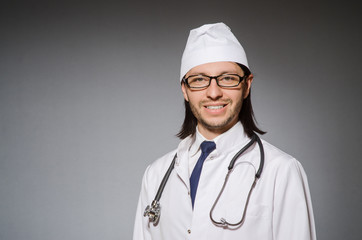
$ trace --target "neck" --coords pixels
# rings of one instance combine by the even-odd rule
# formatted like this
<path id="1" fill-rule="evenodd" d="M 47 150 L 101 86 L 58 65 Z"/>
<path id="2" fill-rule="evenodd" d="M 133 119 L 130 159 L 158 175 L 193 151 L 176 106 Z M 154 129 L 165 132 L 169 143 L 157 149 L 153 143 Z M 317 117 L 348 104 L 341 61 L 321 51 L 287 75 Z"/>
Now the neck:
<path id="1" fill-rule="evenodd" d="M 226 126 L 222 128 L 209 128 L 199 123 L 197 126 L 200 133 L 201 134 L 208 140 L 212 140 L 218 136 L 224 133 L 234 126 L 237 122 L 229 126 Z"/>

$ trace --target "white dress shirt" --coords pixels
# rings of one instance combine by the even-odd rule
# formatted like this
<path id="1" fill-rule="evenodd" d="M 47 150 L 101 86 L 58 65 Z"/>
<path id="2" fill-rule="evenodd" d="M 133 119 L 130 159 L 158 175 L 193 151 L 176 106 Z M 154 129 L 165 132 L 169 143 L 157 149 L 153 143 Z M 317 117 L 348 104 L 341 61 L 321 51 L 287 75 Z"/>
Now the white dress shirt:
<path id="1" fill-rule="evenodd" d="M 182 140 L 177 149 L 165 155 L 153 163 L 146 169 L 143 179 L 136 215 L 133 240 L 140 240 L 199 240 L 203 239 L 212 240 L 231 240 L 235 239 L 260 240 L 316 240 L 313 213 L 307 178 L 301 164 L 295 159 L 265 141 L 262 140 L 265 152 L 265 162 L 262 174 L 251 195 L 244 222 L 241 226 L 232 229 L 215 226 L 210 219 L 209 214 L 224 181 L 229 163 L 233 156 L 251 140 L 246 135 L 241 124 L 237 123 L 231 129 L 214 139 L 217 148 L 205 159 L 200 177 L 194 208 L 192 209 L 189 178 L 191 170 L 199 153 L 198 149 L 203 137 L 196 135 Z M 260 153 L 258 145 L 254 144 L 243 154 L 238 159 L 221 198 L 214 211 L 213 218 L 218 221 L 223 217 L 229 222 L 238 222 L 242 216 L 247 195 L 249 191 L 260 162 Z M 161 181 L 169 166 L 176 152 L 178 156 L 173 170 L 167 182 L 160 200 L 161 214 L 158 224 L 149 223 L 148 218 L 143 216 L 144 209 L 153 201 Z"/>

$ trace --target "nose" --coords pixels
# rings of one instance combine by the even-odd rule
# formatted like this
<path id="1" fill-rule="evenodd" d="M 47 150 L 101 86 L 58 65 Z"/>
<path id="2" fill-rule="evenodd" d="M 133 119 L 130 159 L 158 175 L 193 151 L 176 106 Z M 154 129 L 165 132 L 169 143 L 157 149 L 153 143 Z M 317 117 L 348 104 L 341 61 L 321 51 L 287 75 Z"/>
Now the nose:
<path id="1" fill-rule="evenodd" d="M 206 90 L 206 93 L 207 97 L 213 100 L 215 100 L 221 98 L 223 94 L 222 89 L 218 86 L 215 78 L 213 78 L 210 80 L 210 84 L 209 86 Z M 214 80 L 216 81 L 213 81 Z"/>

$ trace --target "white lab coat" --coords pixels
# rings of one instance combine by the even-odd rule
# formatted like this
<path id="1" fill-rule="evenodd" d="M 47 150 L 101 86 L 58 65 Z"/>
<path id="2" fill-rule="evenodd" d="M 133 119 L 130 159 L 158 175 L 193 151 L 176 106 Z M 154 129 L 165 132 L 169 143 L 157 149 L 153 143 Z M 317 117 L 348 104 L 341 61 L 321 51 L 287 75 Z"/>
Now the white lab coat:
<path id="1" fill-rule="evenodd" d="M 245 135 L 240 123 L 222 135 L 224 135 L 216 144 L 216 148 L 205 161 L 201 173 L 193 211 L 189 193 L 190 189 L 188 163 L 188 152 L 195 138 L 189 137 L 183 140 L 175 151 L 170 152 L 153 163 L 146 170 L 144 176 L 137 209 L 133 240 L 203 240 L 223 240 L 243 239 L 252 240 L 316 240 L 313 213 L 307 178 L 301 164 L 295 159 L 263 140 L 265 155 L 265 162 L 263 172 L 251 195 L 246 214 L 245 222 L 239 227 L 233 229 L 218 227 L 213 224 L 209 217 L 210 210 L 215 201 L 224 181 L 229 163 L 232 158 L 250 139 Z M 255 144 L 239 158 L 231 175 L 223 194 L 214 210 L 213 216 L 218 222 L 222 217 L 231 222 L 238 222 L 242 215 L 246 198 L 254 178 L 255 172 L 259 168 L 260 154 L 258 145 Z M 178 156 L 174 169 L 171 174 L 160 199 L 161 209 L 161 214 L 159 222 L 156 226 L 149 222 L 148 218 L 143 216 L 144 209 L 153 201 L 161 181 L 171 162 L 176 151 Z"/>

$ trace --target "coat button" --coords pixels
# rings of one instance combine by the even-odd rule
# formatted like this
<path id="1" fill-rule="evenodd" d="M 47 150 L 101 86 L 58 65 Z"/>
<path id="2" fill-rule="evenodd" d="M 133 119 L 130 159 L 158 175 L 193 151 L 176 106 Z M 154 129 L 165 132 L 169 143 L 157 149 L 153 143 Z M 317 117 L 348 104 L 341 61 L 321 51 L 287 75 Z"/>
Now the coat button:
<path id="1" fill-rule="evenodd" d="M 189 229 L 186 231 L 190 234 L 191 234 L 191 230 Z"/>

